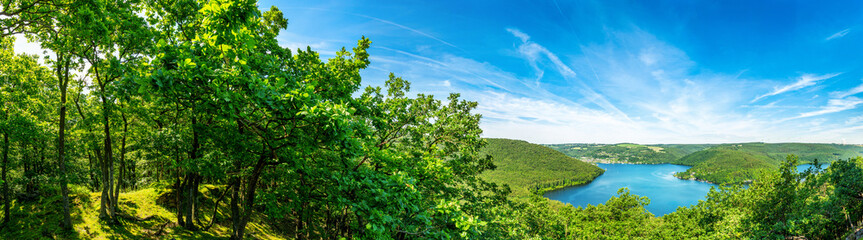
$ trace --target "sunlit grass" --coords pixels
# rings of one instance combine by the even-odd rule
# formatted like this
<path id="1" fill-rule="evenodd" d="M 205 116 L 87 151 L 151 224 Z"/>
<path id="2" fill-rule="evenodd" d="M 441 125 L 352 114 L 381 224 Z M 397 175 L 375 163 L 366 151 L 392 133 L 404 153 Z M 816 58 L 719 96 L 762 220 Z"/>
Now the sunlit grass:
<path id="1" fill-rule="evenodd" d="M 156 186 L 119 194 L 119 224 L 111 224 L 99 218 L 99 208 L 101 192 L 90 192 L 86 187 L 70 186 L 70 197 L 73 232 L 63 232 L 59 225 L 61 221 L 62 202 L 59 196 L 44 198 L 36 202 L 21 204 L 15 202 L 11 205 L 12 219 L 10 226 L 0 231 L 0 239 L 227 239 L 230 235 L 230 220 L 227 215 L 229 210 L 228 202 L 224 199 L 219 205 L 219 214 L 212 228 L 207 231 L 189 231 L 176 224 L 177 217 L 173 210 L 173 203 L 159 202 L 160 198 L 165 199 L 170 192 L 163 186 Z M 223 190 L 224 186 L 202 185 L 200 189 L 203 197 L 199 199 L 201 206 L 199 214 L 202 223 L 207 224 L 212 217 L 214 201 L 220 196 L 214 194 L 211 189 Z M 246 229 L 247 235 L 255 239 L 285 239 L 271 229 L 268 225 L 261 222 L 262 215 L 255 214 Z"/>

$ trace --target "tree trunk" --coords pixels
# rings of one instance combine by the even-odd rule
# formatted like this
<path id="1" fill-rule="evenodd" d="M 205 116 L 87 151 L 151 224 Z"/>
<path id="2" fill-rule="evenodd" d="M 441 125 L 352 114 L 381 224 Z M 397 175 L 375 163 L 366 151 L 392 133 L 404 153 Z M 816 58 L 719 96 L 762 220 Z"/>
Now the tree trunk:
<path id="1" fill-rule="evenodd" d="M 240 223 L 241 215 L 239 207 L 240 177 L 232 177 L 231 184 L 231 200 L 230 205 L 232 224 L 232 234 L 230 238 L 233 240 L 238 240 L 242 239 L 244 233 L 244 229 L 240 227 Z"/>
<path id="2" fill-rule="evenodd" d="M 8 132 L 5 132 L 3 139 L 4 144 L 3 147 L 3 163 L 2 174 L 3 188 L 4 210 L 4 217 L 2 223 L 5 226 L 9 222 L 10 216 L 10 199 L 11 195 L 9 193 L 9 185 L 7 177 L 8 165 L 9 141 L 8 136 Z"/>
<path id="3" fill-rule="evenodd" d="M 233 230 L 231 238 L 238 240 L 243 238 L 244 230 L 251 216 L 253 209 L 257 184 L 261 173 L 266 162 L 267 156 L 262 154 L 255 165 L 251 175 L 246 180 L 246 191 L 243 197 L 244 200 L 242 209 L 237 208 L 235 200 L 237 196 L 236 192 L 232 194 L 232 221 Z"/>
<path id="4" fill-rule="evenodd" d="M 128 188 L 128 184 L 129 180 L 127 175 L 126 162 L 126 143 L 128 128 L 128 122 L 126 117 L 125 112 L 121 112 L 121 116 L 123 121 L 123 133 L 121 141 L 120 169 L 120 176 L 118 182 L 118 188 Z"/>
<path id="5" fill-rule="evenodd" d="M 198 187 L 200 183 L 201 176 L 195 172 L 187 170 L 186 178 L 188 182 L 186 186 L 187 196 L 185 213 L 186 219 L 186 229 L 193 230 L 198 229 L 195 225 L 196 215 L 197 199 Z M 193 113 L 192 120 L 192 147 L 190 153 L 190 157 L 189 161 L 197 161 L 198 157 L 199 143 L 197 128 L 197 119 Z"/>
<path id="6" fill-rule="evenodd" d="M 61 94 L 60 105 L 60 113 L 58 144 L 58 157 L 60 173 L 60 185 L 63 204 L 63 219 L 61 226 L 64 230 L 68 231 L 72 230 L 70 215 L 69 197 L 68 196 L 69 193 L 67 184 L 65 145 L 66 112 L 66 92 L 69 80 L 68 75 L 69 61 L 66 59 L 65 66 L 65 77 L 61 77 L 61 68 L 58 64 L 58 71 L 57 75 L 60 82 L 60 90 Z M 62 58 L 58 55 L 58 60 Z"/>
<path id="7" fill-rule="evenodd" d="M 177 211 L 177 223 L 181 226 L 185 226 L 183 206 L 182 195 L 185 183 L 181 179 L 181 170 L 179 166 L 178 167 L 175 169 L 176 179 L 174 186 L 175 199 L 175 203 Z M 180 156 L 179 145 L 175 145 L 175 162 L 179 165 L 180 163 Z"/>
<path id="8" fill-rule="evenodd" d="M 105 94 L 105 84 L 100 81 L 99 84 L 101 92 L 100 97 L 102 101 L 102 107 L 104 131 L 104 156 L 102 160 L 102 168 L 103 174 L 102 185 L 102 197 L 100 200 L 100 217 L 114 220 L 116 213 L 116 197 L 112 192 L 115 186 L 113 180 L 113 156 L 111 135 L 109 118 L 110 112 L 108 100 Z"/>

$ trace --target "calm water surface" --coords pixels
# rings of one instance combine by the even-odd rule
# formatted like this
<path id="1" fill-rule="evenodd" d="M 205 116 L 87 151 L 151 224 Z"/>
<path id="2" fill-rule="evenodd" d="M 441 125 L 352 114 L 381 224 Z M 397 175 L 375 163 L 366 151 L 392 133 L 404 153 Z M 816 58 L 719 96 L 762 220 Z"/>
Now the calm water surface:
<path id="1" fill-rule="evenodd" d="M 624 187 L 629 188 L 631 193 L 641 196 L 647 196 L 650 200 L 650 204 L 645 208 L 655 215 L 660 216 L 673 212 L 679 207 L 697 204 L 698 200 L 703 200 L 711 187 L 718 185 L 690 180 L 680 180 L 672 175 L 676 172 L 681 172 L 687 170 L 689 166 L 666 164 L 651 165 L 647 164 L 605 164 L 599 163 L 597 166 L 607 171 L 588 185 L 577 186 L 548 192 L 543 195 L 548 198 L 577 206 L 585 207 L 589 204 L 594 205 L 603 204 L 612 197 L 616 195 L 618 189 Z M 804 164 L 797 167 L 798 172 L 804 171 L 812 165 Z"/>
<path id="2" fill-rule="evenodd" d="M 618 189 L 624 187 L 629 188 L 631 193 L 641 196 L 647 196 L 650 200 L 650 204 L 645 208 L 655 215 L 660 216 L 673 212 L 680 206 L 691 206 L 704 198 L 713 184 L 689 180 L 680 180 L 672 175 L 676 172 L 681 172 L 687 170 L 689 166 L 666 164 L 651 165 L 647 164 L 600 164 L 596 165 L 607 171 L 587 185 L 578 186 L 547 192 L 544 196 L 548 198 L 577 206 L 585 207 L 589 204 L 594 205 L 603 204 L 616 194 Z"/>

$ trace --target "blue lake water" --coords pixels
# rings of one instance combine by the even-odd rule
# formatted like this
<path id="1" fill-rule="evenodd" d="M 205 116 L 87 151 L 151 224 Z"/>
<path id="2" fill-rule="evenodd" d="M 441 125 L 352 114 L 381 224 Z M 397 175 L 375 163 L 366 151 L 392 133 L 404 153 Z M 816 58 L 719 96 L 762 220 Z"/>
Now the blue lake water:
<path id="1" fill-rule="evenodd" d="M 690 180 L 682 180 L 672 176 L 676 172 L 681 172 L 687 170 L 689 166 L 669 164 L 607 164 L 599 163 L 597 166 L 607 171 L 587 185 L 577 186 L 547 192 L 543 195 L 548 198 L 577 206 L 585 207 L 589 204 L 593 205 L 604 204 L 607 200 L 616 195 L 618 188 L 627 187 L 632 194 L 649 197 L 651 203 L 645 208 L 658 217 L 673 212 L 679 207 L 697 204 L 698 200 L 704 200 L 711 187 L 718 185 Z M 798 172 L 804 171 L 812 165 L 804 164 L 797 167 Z"/>
<path id="2" fill-rule="evenodd" d="M 603 204 L 617 193 L 618 189 L 628 187 L 631 193 L 641 196 L 647 196 L 650 200 L 650 204 L 645 208 L 656 216 L 661 216 L 673 212 L 680 206 L 687 206 L 695 204 L 704 198 L 713 184 L 689 180 L 680 180 L 672 175 L 676 172 L 681 172 L 687 170 L 689 166 L 666 164 L 651 165 L 647 164 L 604 164 L 600 163 L 596 166 L 606 170 L 605 173 L 595 179 L 590 184 L 571 187 L 545 193 L 544 196 L 550 199 L 572 204 L 572 205 L 585 207 L 589 204 L 594 205 Z"/>

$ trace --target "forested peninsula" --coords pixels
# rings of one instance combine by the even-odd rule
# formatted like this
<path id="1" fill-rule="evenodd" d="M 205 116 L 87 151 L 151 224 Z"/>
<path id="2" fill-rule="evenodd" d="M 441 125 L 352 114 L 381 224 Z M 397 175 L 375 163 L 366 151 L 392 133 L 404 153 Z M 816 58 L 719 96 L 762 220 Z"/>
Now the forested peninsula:
<path id="1" fill-rule="evenodd" d="M 0 188 L 0 239 L 776 239 L 787 238 L 834 239 L 855 235 L 863 221 L 863 160 L 856 149 L 849 152 L 825 151 L 823 170 L 798 173 L 794 166 L 823 155 L 755 145 L 643 146 L 630 144 L 595 153 L 609 155 L 636 149 L 639 153 L 615 156 L 617 160 L 635 163 L 672 163 L 693 165 L 691 176 L 707 178 L 714 170 L 699 170 L 700 161 L 721 167 L 735 162 L 684 158 L 699 151 L 716 151 L 702 155 L 729 156 L 741 151 L 769 158 L 762 172 L 745 176 L 753 181 L 748 187 L 733 185 L 714 189 L 700 202 L 659 218 L 644 209 L 651 201 L 624 188 L 602 205 L 575 207 L 541 197 L 543 190 L 588 183 L 603 171 L 579 160 L 580 145 L 559 151 L 518 140 L 483 139 L 477 102 L 464 100 L 457 92 L 444 97 L 410 92 L 410 82 L 391 73 L 381 86 L 368 86 L 359 72 L 374 65 L 368 50 L 373 41 L 358 35 L 356 45 L 344 47 L 326 60 L 311 47 L 292 49 L 279 44 L 280 31 L 289 27 L 288 19 L 279 8 L 261 6 L 254 0 L 110 0 L 13 0 L 0 2 Z M 24 38 L 46 50 L 39 55 L 16 53 L 14 40 Z"/>

